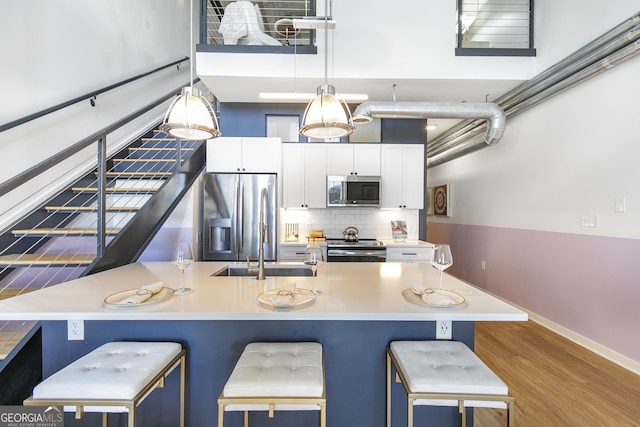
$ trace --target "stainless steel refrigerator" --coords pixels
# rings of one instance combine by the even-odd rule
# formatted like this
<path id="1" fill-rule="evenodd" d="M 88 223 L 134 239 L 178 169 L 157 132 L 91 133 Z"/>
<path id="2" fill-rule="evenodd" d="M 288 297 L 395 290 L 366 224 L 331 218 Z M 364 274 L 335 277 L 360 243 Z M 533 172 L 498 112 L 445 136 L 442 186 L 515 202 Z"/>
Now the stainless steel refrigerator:
<path id="1" fill-rule="evenodd" d="M 268 242 L 264 246 L 264 258 L 268 261 L 276 261 L 277 189 L 275 174 L 216 174 L 209 173 L 204 174 L 203 221 L 204 228 L 203 233 L 203 260 L 214 260 L 245 261 L 248 257 L 253 261 L 258 260 L 259 241 L 260 195 L 262 189 L 266 188 L 268 192 L 268 202 L 265 207 L 265 222 L 268 228 Z"/>

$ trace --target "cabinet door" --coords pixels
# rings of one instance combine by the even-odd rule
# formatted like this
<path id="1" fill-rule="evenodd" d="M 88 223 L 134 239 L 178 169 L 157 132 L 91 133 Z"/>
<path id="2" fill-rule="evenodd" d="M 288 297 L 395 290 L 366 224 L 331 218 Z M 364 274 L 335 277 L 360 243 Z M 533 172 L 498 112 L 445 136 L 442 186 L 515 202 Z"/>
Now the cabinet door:
<path id="1" fill-rule="evenodd" d="M 410 144 L 394 145 L 382 145 L 382 195 L 381 206 L 385 208 L 397 208 L 420 209 L 424 208 L 424 146 L 420 144 Z"/>
<path id="2" fill-rule="evenodd" d="M 304 261 L 305 252 L 306 248 L 306 245 L 281 245 L 280 248 L 280 254 L 279 261 Z"/>
<path id="3" fill-rule="evenodd" d="M 357 144 L 352 146 L 354 151 L 353 156 L 353 169 L 356 174 L 366 176 L 377 176 L 381 175 L 381 144 Z"/>
<path id="4" fill-rule="evenodd" d="M 206 166 L 206 171 L 214 173 L 217 172 L 237 172 L 241 171 L 242 159 L 242 138 L 221 137 L 207 141 Z"/>
<path id="5" fill-rule="evenodd" d="M 255 173 L 278 173 L 280 170 L 280 138 L 242 138 L 242 172 Z"/>
<path id="6" fill-rule="evenodd" d="M 305 207 L 306 202 L 305 197 L 305 145 L 297 143 L 287 143 L 282 146 L 283 154 L 283 206 L 286 208 L 296 208 Z"/>
<path id="7" fill-rule="evenodd" d="M 431 247 L 405 247 L 401 248 L 397 247 L 387 247 L 387 255 L 386 262 L 429 262 L 431 254 Z"/>
<path id="8" fill-rule="evenodd" d="M 424 209 L 424 194 L 425 196 L 424 179 L 425 168 L 424 163 L 424 145 L 420 144 L 406 144 L 404 147 L 404 196 L 403 207 L 414 209 Z"/>
<path id="9" fill-rule="evenodd" d="M 340 176 L 356 174 L 367 176 L 379 176 L 381 172 L 380 159 L 381 159 L 380 144 L 327 144 L 327 175 L 335 175 Z"/>
<path id="10" fill-rule="evenodd" d="M 353 167 L 353 145 L 349 144 L 326 144 L 327 155 L 326 168 L 327 175 L 338 176 L 343 176 L 350 175 L 354 172 Z"/>
<path id="11" fill-rule="evenodd" d="M 403 162 L 404 156 L 403 146 L 394 144 L 382 145 L 382 166 L 381 174 L 382 178 L 381 185 L 381 207 L 386 208 L 401 208 L 404 202 L 403 192 L 404 186 L 404 166 Z"/>
<path id="12" fill-rule="evenodd" d="M 305 159 L 306 203 L 308 208 L 326 208 L 327 204 L 327 148 L 325 144 L 305 144 Z"/>

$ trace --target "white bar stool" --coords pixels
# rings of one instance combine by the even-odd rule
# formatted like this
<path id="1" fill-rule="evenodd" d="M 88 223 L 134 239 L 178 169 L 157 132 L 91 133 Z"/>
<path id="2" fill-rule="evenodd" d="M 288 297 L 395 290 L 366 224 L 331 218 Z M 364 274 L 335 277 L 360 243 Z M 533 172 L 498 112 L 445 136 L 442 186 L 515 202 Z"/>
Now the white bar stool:
<path id="1" fill-rule="evenodd" d="M 185 371 L 185 358 L 186 352 L 179 343 L 169 342 L 112 342 L 103 345 L 58 371 L 36 386 L 33 391 L 33 395 L 24 401 L 25 406 L 64 406 L 65 411 L 75 411 L 75 418 L 80 419 L 85 412 L 102 412 L 102 425 L 106 427 L 108 422 L 108 413 L 117 413 L 128 412 L 128 427 L 135 427 L 136 408 L 154 389 L 164 387 L 165 377 L 179 365 L 180 369 L 180 426 L 184 427 Z"/>
<path id="2" fill-rule="evenodd" d="M 274 411 L 283 410 L 313 410 L 320 411 L 320 427 L 326 427 L 326 401 L 323 351 L 321 344 L 313 342 L 260 342 L 247 344 L 218 399 L 218 427 L 224 427 L 224 411 L 244 411 L 244 427 L 248 426 L 249 411 L 268 411 L 271 419 L 274 415 Z"/>
<path id="3" fill-rule="evenodd" d="M 507 385 L 497 376 L 463 343 L 454 341 L 393 341 L 387 349 L 387 427 L 391 426 L 391 383 L 392 363 L 396 371 L 396 382 L 403 383 L 408 399 L 408 427 L 413 427 L 413 405 L 457 406 L 461 417 L 461 426 L 466 426 L 466 407 L 485 407 L 506 409 L 508 426 L 514 427 L 514 398 L 508 394 Z"/>

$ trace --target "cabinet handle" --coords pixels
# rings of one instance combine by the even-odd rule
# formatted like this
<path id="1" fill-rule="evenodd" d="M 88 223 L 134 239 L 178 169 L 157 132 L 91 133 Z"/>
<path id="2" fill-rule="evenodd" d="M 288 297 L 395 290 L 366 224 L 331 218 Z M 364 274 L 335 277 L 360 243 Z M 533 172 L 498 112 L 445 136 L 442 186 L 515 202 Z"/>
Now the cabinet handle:
<path id="1" fill-rule="evenodd" d="M 415 252 L 411 253 L 407 252 L 403 252 L 402 255 L 409 256 L 417 256 L 417 253 Z"/>

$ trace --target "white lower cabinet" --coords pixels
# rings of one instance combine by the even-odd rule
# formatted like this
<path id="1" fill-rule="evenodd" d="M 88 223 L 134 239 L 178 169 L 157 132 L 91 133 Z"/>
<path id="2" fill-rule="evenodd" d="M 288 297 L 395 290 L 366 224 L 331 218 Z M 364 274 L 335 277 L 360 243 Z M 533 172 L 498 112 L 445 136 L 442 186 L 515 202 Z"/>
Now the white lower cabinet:
<path id="1" fill-rule="evenodd" d="M 326 166 L 326 145 L 311 143 L 287 143 L 282 146 L 283 158 L 283 208 L 326 208 L 327 203 L 326 194 L 327 189 Z"/>
<path id="2" fill-rule="evenodd" d="M 387 255 L 386 262 L 428 262 L 430 261 L 432 246 L 387 246 Z"/>

